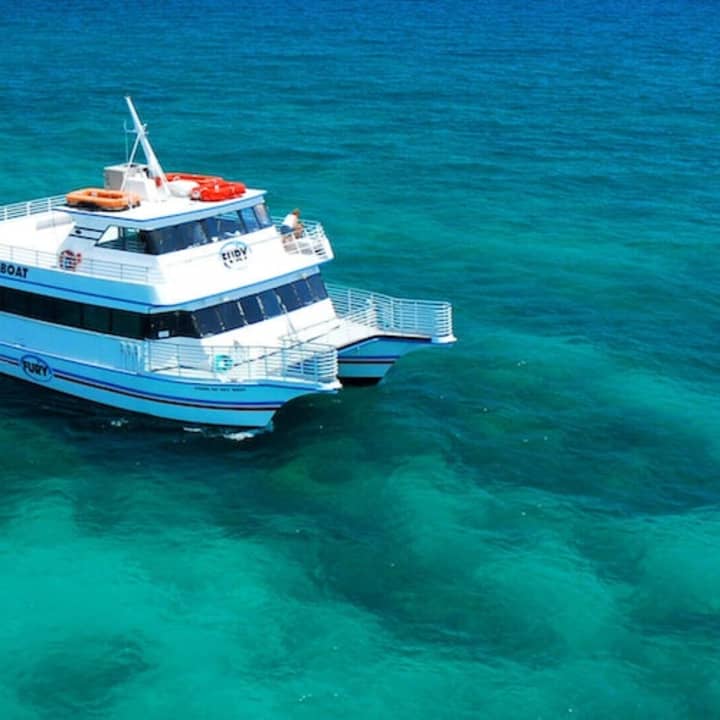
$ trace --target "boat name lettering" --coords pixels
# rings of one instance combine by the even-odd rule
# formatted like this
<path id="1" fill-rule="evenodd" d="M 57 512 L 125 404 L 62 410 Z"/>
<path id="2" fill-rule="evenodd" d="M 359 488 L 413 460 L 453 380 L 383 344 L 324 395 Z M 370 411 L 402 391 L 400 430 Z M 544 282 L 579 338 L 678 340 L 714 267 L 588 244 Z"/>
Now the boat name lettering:
<path id="1" fill-rule="evenodd" d="M 235 268 L 247 261 L 248 251 L 247 245 L 240 241 L 231 241 L 222 246 L 220 250 L 220 255 L 224 265 L 228 268 Z"/>
<path id="2" fill-rule="evenodd" d="M 0 274 L 19 277 L 23 279 L 27 277 L 28 267 L 5 262 L 0 262 Z"/>
<path id="3" fill-rule="evenodd" d="M 52 379 L 53 375 L 52 371 L 48 364 L 40 357 L 29 355 L 25 355 L 20 360 L 20 364 L 24 373 L 31 378 L 43 382 L 48 382 Z"/>

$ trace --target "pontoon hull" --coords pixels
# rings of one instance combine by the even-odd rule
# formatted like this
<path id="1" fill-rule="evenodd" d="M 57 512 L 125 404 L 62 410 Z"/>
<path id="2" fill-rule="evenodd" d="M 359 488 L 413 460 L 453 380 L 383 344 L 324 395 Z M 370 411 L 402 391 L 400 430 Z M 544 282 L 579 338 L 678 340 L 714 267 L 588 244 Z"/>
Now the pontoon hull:
<path id="1" fill-rule="evenodd" d="M 338 349 L 338 376 L 343 385 L 370 385 L 378 383 L 392 367 L 399 358 L 408 353 L 431 345 L 432 341 L 428 338 L 402 338 L 391 336 L 378 336 Z"/>
<path id="2" fill-rule="evenodd" d="M 186 423 L 239 428 L 262 428 L 268 425 L 273 416 L 282 405 L 302 395 L 336 391 L 338 385 L 265 381 L 245 382 L 213 382 L 162 376 L 158 373 L 139 374 L 121 370 L 108 369 L 0 342 L 0 373 L 82 399 L 123 410 Z"/>

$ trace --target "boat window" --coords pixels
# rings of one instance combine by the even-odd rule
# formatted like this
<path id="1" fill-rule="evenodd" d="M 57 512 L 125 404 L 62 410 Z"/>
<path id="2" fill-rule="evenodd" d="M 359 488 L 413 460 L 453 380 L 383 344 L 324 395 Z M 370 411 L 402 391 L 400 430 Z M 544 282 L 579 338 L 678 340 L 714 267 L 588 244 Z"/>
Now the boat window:
<path id="1" fill-rule="evenodd" d="M 253 232 L 257 230 L 261 227 L 257 218 L 252 208 L 244 208 L 240 210 L 240 215 L 243 221 L 248 232 Z"/>
<path id="2" fill-rule="evenodd" d="M 173 313 L 175 322 L 174 331 L 174 335 L 185 337 L 197 337 L 197 332 L 191 312 L 183 311 L 177 311 Z"/>
<path id="3" fill-rule="evenodd" d="M 305 279 L 299 280 L 294 283 L 295 289 L 301 302 L 304 307 L 314 302 L 310 289 Z"/>
<path id="4" fill-rule="evenodd" d="M 147 252 L 147 232 L 143 230 L 138 230 L 134 228 L 120 228 L 120 238 L 123 250 L 132 252 L 143 253 Z"/>
<path id="5" fill-rule="evenodd" d="M 27 308 L 25 314 L 29 317 L 42 320 L 51 321 L 55 320 L 55 307 L 54 302 L 50 297 L 27 293 Z"/>
<path id="6" fill-rule="evenodd" d="M 98 241 L 98 246 L 104 249 L 109 249 L 140 253 L 144 253 L 148 252 L 147 245 L 147 231 L 141 230 L 134 228 L 125 228 L 109 227 Z"/>
<path id="7" fill-rule="evenodd" d="M 246 324 L 240 305 L 237 301 L 233 301 L 229 302 L 226 302 L 218 306 L 218 309 L 224 329 L 228 330 L 240 327 Z"/>
<path id="8" fill-rule="evenodd" d="M 277 288 L 275 289 L 285 308 L 285 310 L 289 312 L 298 308 L 301 307 L 301 303 L 291 283 Z"/>
<path id="9" fill-rule="evenodd" d="M 238 230 L 241 234 L 247 234 L 248 230 L 242 217 L 239 211 L 236 214 L 236 219 Z"/>
<path id="10" fill-rule="evenodd" d="M 148 334 L 150 337 L 157 338 L 169 337 L 175 334 L 174 331 L 176 323 L 176 319 L 173 313 L 158 313 L 150 316 L 148 320 Z"/>
<path id="11" fill-rule="evenodd" d="M 280 300 L 273 289 L 262 292 L 258 296 L 263 309 L 264 317 L 269 318 L 275 317 L 283 313 L 283 309 L 280 303 Z"/>
<path id="12" fill-rule="evenodd" d="M 327 292 L 320 276 L 316 274 L 304 280 L 300 280 L 250 296 L 194 311 L 177 311 L 149 314 L 114 309 L 55 298 L 6 287 L 0 287 L 0 310 L 18 315 L 55 323 L 134 339 L 176 337 L 206 337 L 254 323 L 294 310 L 327 297 Z"/>
<path id="13" fill-rule="evenodd" d="M 253 207 L 254 212 L 260 227 L 262 228 L 269 227 L 273 224 L 268 211 L 267 206 L 263 203 L 259 203 Z"/>
<path id="14" fill-rule="evenodd" d="M 83 309 L 83 327 L 89 330 L 105 333 L 109 333 L 111 328 L 111 312 L 109 308 L 99 306 L 85 305 Z"/>
<path id="15" fill-rule="evenodd" d="M 192 314 L 186 311 L 171 311 L 171 312 L 151 314 L 148 318 L 147 325 L 147 337 L 151 338 L 184 337 L 197 337 L 198 335 L 193 322 Z"/>
<path id="16" fill-rule="evenodd" d="M 120 336 L 139 339 L 144 337 L 144 316 L 140 314 L 122 310 L 112 309 L 111 314 L 112 318 L 111 323 L 111 333 Z"/>
<path id="17" fill-rule="evenodd" d="M 240 302 L 243 312 L 248 324 L 256 323 L 263 319 L 263 315 L 262 310 L 259 304 L 257 296 L 254 295 L 241 298 Z"/>
<path id="18" fill-rule="evenodd" d="M 224 330 L 220 317 L 216 307 L 210 307 L 201 309 L 195 311 L 194 315 L 196 324 L 200 337 L 205 337 L 223 332 Z"/>
<path id="19" fill-rule="evenodd" d="M 217 240 L 221 236 L 221 231 L 219 226 L 220 222 L 220 218 L 212 217 L 210 218 L 206 218 L 199 221 L 206 236 L 213 241 Z"/>
<path id="20" fill-rule="evenodd" d="M 4 305 L 4 309 L 12 313 L 20 315 L 27 315 L 28 313 L 29 305 L 26 293 L 20 292 L 18 293 L 14 292 L 10 289 L 7 289 L 6 296 Z"/>
<path id="21" fill-rule="evenodd" d="M 199 220 L 174 226 L 153 230 L 147 232 L 147 244 L 149 253 L 157 255 L 178 251 L 189 247 L 198 246 L 211 242 L 211 238 L 207 235 L 203 226 Z"/>
<path id="22" fill-rule="evenodd" d="M 82 305 L 73 301 L 63 300 L 56 300 L 55 305 L 55 321 L 61 324 L 78 327 L 82 327 Z"/>
<path id="23" fill-rule="evenodd" d="M 243 234 L 245 230 L 244 224 L 242 224 L 237 213 L 227 214 L 212 218 L 208 218 L 207 222 L 214 226 L 214 231 L 208 234 L 212 237 L 218 239 L 224 239 L 239 234 Z"/>
<path id="24" fill-rule="evenodd" d="M 314 299 L 318 301 L 328 298 L 328 294 L 321 276 L 319 273 L 306 278 Z"/>

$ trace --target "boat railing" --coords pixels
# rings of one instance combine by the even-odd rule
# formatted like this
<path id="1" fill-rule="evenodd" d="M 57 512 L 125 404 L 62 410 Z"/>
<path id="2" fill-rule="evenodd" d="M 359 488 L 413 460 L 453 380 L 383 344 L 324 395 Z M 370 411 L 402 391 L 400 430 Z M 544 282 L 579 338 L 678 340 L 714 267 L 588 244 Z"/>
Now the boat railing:
<path id="1" fill-rule="evenodd" d="M 329 296 L 339 317 L 367 326 L 390 332 L 398 332 L 406 334 L 415 334 L 438 341 L 453 339 L 452 306 L 447 302 L 397 298 L 360 289 L 347 287 L 326 283 Z"/>
<path id="2" fill-rule="evenodd" d="M 273 216 L 273 221 L 278 231 L 283 237 L 283 245 L 286 252 L 292 254 L 314 255 L 323 260 L 332 259 L 332 253 L 329 240 L 320 222 L 308 220 L 303 222 L 302 233 L 297 236 L 293 233 L 281 233 L 282 219 Z"/>
<path id="3" fill-rule="evenodd" d="M 62 262 L 57 254 L 33 248 L 0 243 L 0 259 L 50 269 L 60 269 L 78 274 L 141 283 L 162 283 L 166 274 L 159 267 L 148 267 L 148 263 L 104 260 L 85 257 L 78 263 L 71 266 Z M 288 254 L 311 256 L 318 260 L 332 259 L 331 245 L 320 222 L 308 220 L 303 222 L 303 233 L 297 237 L 291 234 L 283 236 L 283 247 Z M 0 207 L 0 218 L 5 221 L 49 212 L 67 202 L 64 195 L 50 197 L 7 205 Z M 166 271 L 172 267 L 189 263 L 196 263 L 211 258 L 215 260 L 218 250 L 214 247 L 206 252 L 189 258 L 182 254 L 176 258 L 163 258 L 163 266 Z M 249 240 L 249 244 L 253 246 L 276 241 L 276 237 Z M 274 217 L 273 221 L 279 233 L 281 221 Z M 55 223 L 48 221 L 48 227 Z"/>
<path id="4" fill-rule="evenodd" d="M 150 372 L 161 372 L 178 376 L 195 377 L 209 373 L 217 379 L 234 382 L 272 378 L 283 379 L 288 378 L 305 381 L 324 383 L 336 381 L 338 368 L 336 348 L 316 343 L 303 343 L 281 347 L 232 345 L 228 346 L 194 346 L 177 343 L 149 342 L 147 350 L 147 367 Z"/>
<path id="5" fill-rule="evenodd" d="M 0 219 L 5 221 L 17 218 L 25 217 L 50 211 L 56 207 L 65 203 L 65 195 L 55 196 L 10 204 L 0 207 Z"/>
<path id="6" fill-rule="evenodd" d="M 76 274 L 115 279 L 131 282 L 145 283 L 162 279 L 162 275 L 156 270 L 143 265 L 130 263 L 121 263 L 91 258 L 83 258 L 79 261 L 75 260 L 71 263 L 60 258 L 58 254 L 31 248 L 0 243 L 0 258 L 8 262 L 48 269 L 59 269 Z"/>

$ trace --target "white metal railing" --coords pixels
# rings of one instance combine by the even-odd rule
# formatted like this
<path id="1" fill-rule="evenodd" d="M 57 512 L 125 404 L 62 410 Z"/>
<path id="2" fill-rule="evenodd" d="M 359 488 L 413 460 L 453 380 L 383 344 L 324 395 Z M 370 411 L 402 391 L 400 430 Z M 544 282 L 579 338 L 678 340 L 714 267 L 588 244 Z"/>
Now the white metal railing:
<path id="1" fill-rule="evenodd" d="M 295 344 L 284 347 L 246 346 L 195 346 L 163 342 L 149 342 L 147 348 L 147 371 L 168 373 L 178 376 L 198 377 L 198 373 L 208 373 L 220 379 L 231 381 L 256 380 L 271 378 L 286 378 L 323 383 L 334 382 L 338 374 L 337 352 L 334 347 L 312 343 Z"/>
<path id="2" fill-rule="evenodd" d="M 52 269 L 63 269 L 79 274 L 142 283 L 161 283 L 165 276 L 160 269 L 138 262 L 100 260 L 84 257 L 81 263 L 71 268 L 60 268 L 57 254 L 37 249 L 0 243 L 0 259 L 11 262 Z M 287 235 L 283 243 L 286 252 L 290 254 L 310 255 L 321 260 L 332 259 L 331 245 L 320 222 L 307 220 L 303 224 L 303 233 L 297 238 Z M 0 206 L 0 218 L 4 221 L 48 212 L 57 207 L 65 204 L 65 196 L 60 195 Z M 207 252 L 195 254 L 191 257 L 181 253 L 176 257 L 163 257 L 162 265 L 166 269 L 188 263 L 196 263 L 211 258 L 215 259 L 218 247 L 214 244 L 208 245 Z M 277 242 L 277 236 L 255 240 L 239 234 L 237 238 L 247 242 L 250 247 L 269 242 Z M 278 232 L 282 220 L 272 218 Z"/>
<path id="3" fill-rule="evenodd" d="M 303 228 L 302 234 L 297 237 L 293 233 L 283 234 L 283 245 L 286 252 L 290 254 L 297 254 L 314 255 L 320 259 L 327 260 L 332 258 L 332 253 L 329 241 L 323 227 L 319 222 L 307 220 L 302 222 Z M 272 219 L 279 233 L 282 225 L 282 219 L 274 216 Z"/>
<path id="4" fill-rule="evenodd" d="M 83 258 L 81 263 L 63 267 L 58 254 L 26 247 L 21 247 L 0 243 L 0 258 L 4 261 L 41 268 L 54 269 L 62 269 L 80 275 L 87 275 L 121 280 L 130 282 L 147 283 L 153 280 L 161 280 L 163 275 L 157 270 L 140 264 L 124 263 L 88 258 Z"/>
<path id="5" fill-rule="evenodd" d="M 376 329 L 419 335 L 436 339 L 449 339 L 453 337 L 452 316 L 452 307 L 450 303 L 442 301 L 432 301 L 397 298 L 364 290 L 326 283 L 328 292 L 338 316 Z"/>
<path id="6" fill-rule="evenodd" d="M 41 250 L 34 248 L 0 243 L 0 259 L 9 262 L 49 269 L 61 269 L 81 275 L 87 275 L 121 280 L 131 282 L 146 283 L 163 279 L 161 273 L 155 269 L 139 263 L 109 261 L 84 257 L 81 263 L 63 267 L 57 253 Z M 0 207 L 0 218 L 5 221 L 49 212 L 66 203 L 64 194 L 12 204 Z"/>
<path id="7" fill-rule="evenodd" d="M 65 203 L 65 195 L 58 195 L 45 198 L 15 203 L 0 207 L 0 216 L 4 222 L 11 219 L 29 216 L 50 211 L 54 208 Z"/>

